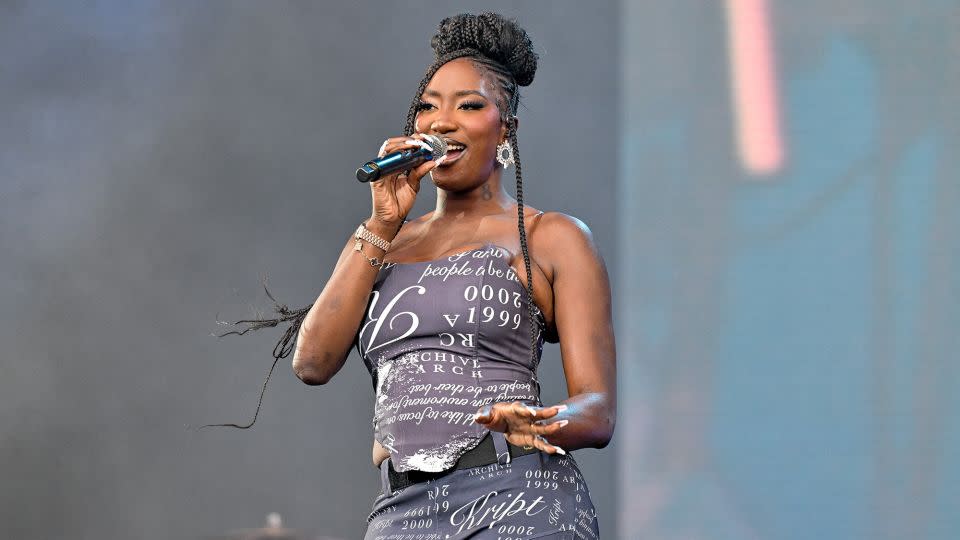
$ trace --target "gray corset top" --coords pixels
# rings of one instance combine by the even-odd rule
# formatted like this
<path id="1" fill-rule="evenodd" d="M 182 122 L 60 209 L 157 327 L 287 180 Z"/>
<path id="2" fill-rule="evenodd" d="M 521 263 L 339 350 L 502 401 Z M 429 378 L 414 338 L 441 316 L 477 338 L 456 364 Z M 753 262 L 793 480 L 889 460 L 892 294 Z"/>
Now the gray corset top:
<path id="1" fill-rule="evenodd" d="M 453 466 L 463 453 L 475 447 L 489 430 L 472 419 L 479 408 L 489 403 L 514 400 L 541 405 L 536 372 L 542 350 L 544 322 L 541 312 L 536 308 L 536 358 L 530 358 L 530 323 L 525 288 L 509 263 L 509 250 L 490 244 L 430 261 L 384 264 L 376 279 L 355 344 L 372 378 L 376 394 L 373 422 L 375 439 L 390 451 L 395 470 L 443 471 Z"/>

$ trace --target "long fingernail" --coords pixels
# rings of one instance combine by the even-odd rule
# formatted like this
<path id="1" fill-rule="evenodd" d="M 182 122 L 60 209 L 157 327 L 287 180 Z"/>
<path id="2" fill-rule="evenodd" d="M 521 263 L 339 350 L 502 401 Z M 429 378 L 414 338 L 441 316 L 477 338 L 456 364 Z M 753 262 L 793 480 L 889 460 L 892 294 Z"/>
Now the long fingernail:
<path id="1" fill-rule="evenodd" d="M 561 428 L 565 426 L 569 423 L 569 420 L 565 419 L 558 422 L 557 421 L 558 427 L 560 427 Z"/>
<path id="2" fill-rule="evenodd" d="M 562 455 L 566 455 L 567 454 L 566 451 L 559 447 L 554 445 L 554 447 L 556 450 L 556 452 Z"/>
<path id="3" fill-rule="evenodd" d="M 440 164 L 446 160 L 448 156 L 446 153 L 435 160 L 434 161 L 435 166 Z"/>
<path id="4" fill-rule="evenodd" d="M 527 405 L 524 405 L 524 406 L 534 417 L 537 416 L 537 410 Z"/>
<path id="5" fill-rule="evenodd" d="M 432 150 L 429 144 L 425 141 L 417 139 L 407 139 L 405 142 L 406 144 L 418 146 L 428 150 Z"/>
<path id="6" fill-rule="evenodd" d="M 568 406 L 563 404 L 562 405 L 558 405 L 556 406 L 557 410 L 558 413 L 562 412 L 568 409 Z"/>

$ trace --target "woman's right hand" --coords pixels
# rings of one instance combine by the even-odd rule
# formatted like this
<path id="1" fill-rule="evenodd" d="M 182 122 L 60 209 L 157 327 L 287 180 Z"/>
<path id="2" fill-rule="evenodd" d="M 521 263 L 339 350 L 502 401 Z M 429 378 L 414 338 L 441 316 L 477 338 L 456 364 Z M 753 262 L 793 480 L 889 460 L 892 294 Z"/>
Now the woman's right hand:
<path id="1" fill-rule="evenodd" d="M 421 178 L 437 165 L 437 161 L 430 160 L 407 172 L 402 171 L 388 175 L 370 183 L 372 199 L 372 209 L 371 220 L 368 224 L 368 228 L 375 228 L 385 231 L 391 231 L 395 234 L 412 208 L 419 190 Z M 412 139 L 423 139 L 419 133 L 409 136 L 392 137 L 384 142 L 378 157 L 397 151 L 418 148 L 418 144 L 411 142 Z"/>

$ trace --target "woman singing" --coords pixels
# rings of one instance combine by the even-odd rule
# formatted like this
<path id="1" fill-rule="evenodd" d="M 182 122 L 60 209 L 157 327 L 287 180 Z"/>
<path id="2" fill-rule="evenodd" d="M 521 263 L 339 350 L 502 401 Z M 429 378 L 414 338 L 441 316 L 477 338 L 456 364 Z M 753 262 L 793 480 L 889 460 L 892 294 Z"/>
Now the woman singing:
<path id="1" fill-rule="evenodd" d="M 299 326 L 292 367 L 306 385 L 326 384 L 341 368 L 355 345 L 371 375 L 375 392 L 373 463 L 381 469 L 381 492 L 373 504 L 365 539 L 536 539 L 599 538 L 599 527 L 587 487 L 570 450 L 605 447 L 613 435 L 616 412 L 616 375 L 610 287 L 606 270 L 588 228 L 576 218 L 556 212 L 543 212 L 524 205 L 520 157 L 517 147 L 519 87 L 532 83 L 538 60 L 526 32 L 514 22 L 494 13 L 460 15 L 443 20 L 431 41 L 436 57 L 419 86 L 409 112 L 404 135 L 385 140 L 380 154 L 415 147 L 425 133 L 445 139 L 449 150 L 444 157 L 371 183 L 372 212 L 345 244 L 332 275 Z M 569 398 L 544 407 L 536 374 L 544 339 L 559 342 Z M 438 190 L 435 210 L 416 219 L 406 220 L 427 172 Z M 509 196 L 502 183 L 505 169 L 515 167 L 516 199 Z"/>

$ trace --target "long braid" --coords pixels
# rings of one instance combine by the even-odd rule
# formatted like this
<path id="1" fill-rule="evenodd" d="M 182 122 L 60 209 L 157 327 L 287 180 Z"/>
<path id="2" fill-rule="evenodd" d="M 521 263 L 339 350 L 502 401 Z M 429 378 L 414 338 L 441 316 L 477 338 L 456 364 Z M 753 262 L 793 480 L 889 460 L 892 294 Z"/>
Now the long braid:
<path id="1" fill-rule="evenodd" d="M 274 359 L 262 385 L 256 409 L 251 421 L 247 424 L 241 425 L 234 423 L 206 424 L 200 427 L 233 427 L 239 429 L 247 429 L 254 425 L 258 417 L 267 385 L 279 360 L 288 357 L 293 350 L 300 326 L 313 304 L 304 307 L 296 310 L 290 310 L 287 306 L 276 301 L 266 286 L 265 278 L 262 283 L 266 294 L 274 303 L 274 310 L 280 316 L 272 319 L 247 319 L 234 322 L 234 326 L 246 325 L 245 329 L 230 331 L 217 335 L 217 337 L 223 337 L 227 335 L 243 335 L 252 330 L 276 326 L 283 322 L 290 323 L 283 335 L 275 346 L 272 354 Z M 223 322 L 218 321 L 219 324 L 232 324 Z"/>
<path id="2" fill-rule="evenodd" d="M 526 282 L 525 286 L 528 312 L 530 321 L 530 346 L 531 364 L 535 374 L 539 361 L 539 349 L 538 345 L 539 337 L 536 316 L 537 309 L 535 305 L 533 294 L 533 287 L 532 268 L 526 232 L 524 210 L 522 176 L 522 167 L 518 149 L 516 123 L 512 121 L 508 132 L 508 141 L 512 148 L 515 165 L 516 187 L 516 195 L 518 214 L 518 227 L 521 249 L 523 255 L 526 277 Z M 539 394 L 539 381 L 535 380 L 538 386 L 537 396 Z"/>

